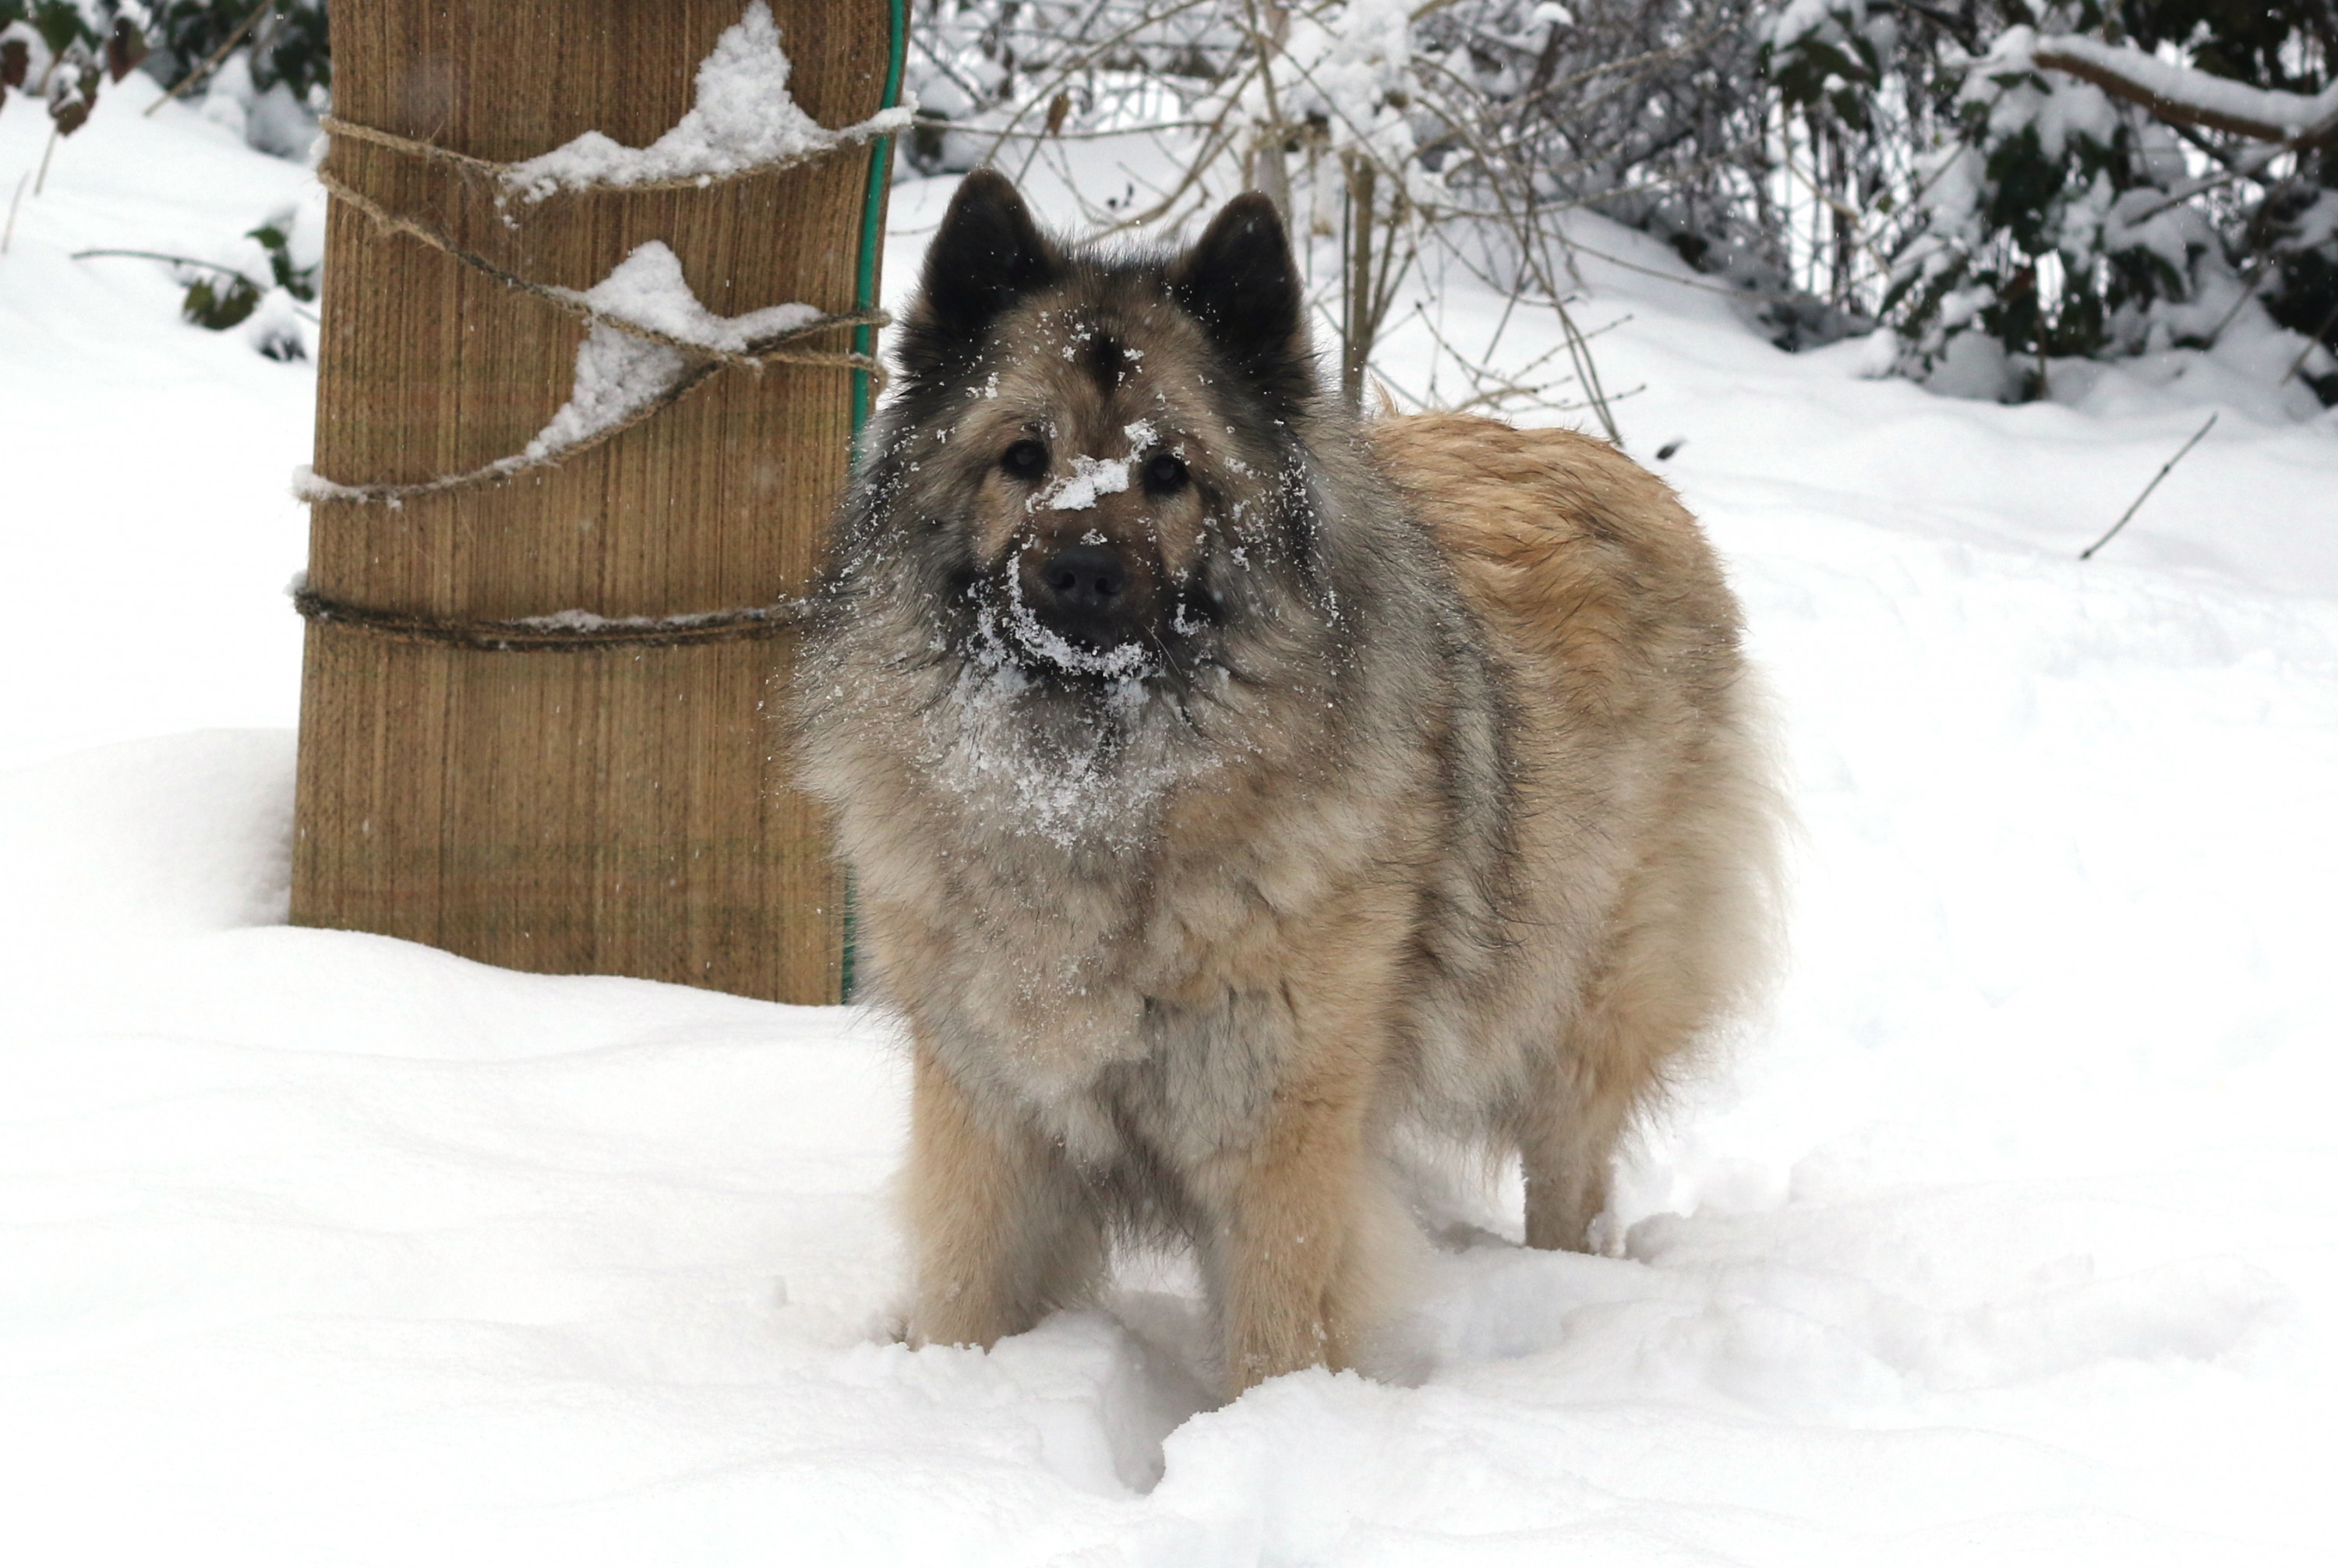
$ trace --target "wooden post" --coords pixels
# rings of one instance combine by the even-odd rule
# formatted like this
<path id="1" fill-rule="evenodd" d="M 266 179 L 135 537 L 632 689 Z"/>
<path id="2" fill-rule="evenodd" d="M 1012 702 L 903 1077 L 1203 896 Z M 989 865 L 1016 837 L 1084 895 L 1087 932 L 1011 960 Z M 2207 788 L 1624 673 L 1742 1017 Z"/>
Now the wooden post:
<path id="1" fill-rule="evenodd" d="M 783 780 L 775 718 L 793 639 L 516 653 L 398 642 L 329 622 L 310 623 L 306 651 L 293 895 L 296 923 L 380 932 L 536 972 L 626 974 L 805 1004 L 838 999 L 843 951 L 841 887 L 817 812 Z M 774 364 L 759 376 L 726 369 L 660 415 L 558 467 L 504 485 L 382 505 L 322 500 L 313 507 L 309 587 L 345 603 L 449 618 L 508 619 L 581 608 L 607 617 L 660 616 L 768 604 L 803 590 L 848 465 L 857 378 L 831 368 Z M 336 201 L 329 223 L 315 467 L 349 484 L 425 481 L 520 451 L 568 397 L 581 324 Z M 692 107 L 695 71 L 745 0 L 569 0 L 555 8 L 455 0 L 356 0 L 334 12 L 336 112 L 346 120 L 496 161 L 533 157 L 594 129 L 635 147 L 654 141 Z M 650 239 L 672 245 L 697 297 L 723 316 L 792 300 L 839 312 L 874 303 L 874 260 L 889 143 L 851 148 L 795 169 L 693 191 L 576 195 L 499 212 L 486 182 L 396 151 L 341 137 L 330 165 L 348 184 L 521 276 L 582 290 Z M 773 0 L 797 103 L 826 126 L 866 119 L 898 84 L 894 0 Z"/>

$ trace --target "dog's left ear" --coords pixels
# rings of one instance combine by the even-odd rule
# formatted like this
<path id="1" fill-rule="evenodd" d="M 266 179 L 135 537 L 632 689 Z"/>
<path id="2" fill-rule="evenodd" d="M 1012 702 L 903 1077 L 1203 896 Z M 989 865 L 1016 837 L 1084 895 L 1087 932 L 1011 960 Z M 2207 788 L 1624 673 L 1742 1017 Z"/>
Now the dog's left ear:
<path id="1" fill-rule="evenodd" d="M 1169 276 L 1170 292 L 1260 391 L 1279 406 L 1296 406 L 1313 390 L 1302 288 L 1282 220 L 1267 196 L 1252 191 L 1235 198 L 1218 214 L 1197 242 L 1173 264 Z"/>

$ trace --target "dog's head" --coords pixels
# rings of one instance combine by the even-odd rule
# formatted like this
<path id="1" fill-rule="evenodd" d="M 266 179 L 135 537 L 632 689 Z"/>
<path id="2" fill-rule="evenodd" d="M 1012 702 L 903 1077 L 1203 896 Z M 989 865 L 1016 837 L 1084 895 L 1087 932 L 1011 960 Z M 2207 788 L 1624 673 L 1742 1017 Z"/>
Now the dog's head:
<path id="1" fill-rule="evenodd" d="M 927 253 L 920 289 L 899 339 L 903 384 L 883 421 L 845 549 L 911 576 L 942 612 L 945 638 L 977 642 L 1049 681 L 1080 684 L 1191 671 L 1219 657 L 1228 621 L 1265 595 L 1283 601 L 1306 569 L 1307 478 L 1293 453 L 1319 392 L 1303 320 L 1302 289 L 1281 220 L 1262 196 L 1233 201 L 1185 251 L 1116 258 L 1067 250 L 1041 233 L 1009 181 L 986 170 L 965 179 Z"/>

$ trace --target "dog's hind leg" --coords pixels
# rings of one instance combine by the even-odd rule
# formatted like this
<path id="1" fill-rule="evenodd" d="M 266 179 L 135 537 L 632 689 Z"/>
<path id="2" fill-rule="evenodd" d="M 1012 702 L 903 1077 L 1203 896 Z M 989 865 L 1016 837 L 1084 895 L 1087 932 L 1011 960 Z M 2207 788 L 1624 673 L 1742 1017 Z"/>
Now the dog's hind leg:
<path id="1" fill-rule="evenodd" d="M 1046 1312 L 1084 1300 L 1092 1293 L 1104 1268 L 1105 1237 L 1100 1215 L 1059 1148 L 1027 1127 L 998 1128 L 982 1115 L 929 1051 L 920 1047 L 915 1056 L 910 1153 L 902 1188 L 917 1282 L 911 1342 L 988 1346 L 1033 1327 Z"/>
<path id="2" fill-rule="evenodd" d="M 1589 1032 L 1615 1030 L 1619 1021 L 1611 1016 L 1579 1021 L 1567 1051 L 1551 1066 L 1540 1102 L 1527 1110 L 1518 1132 L 1525 1181 L 1525 1240 L 1529 1248 L 1588 1251 L 1590 1228 L 1607 1205 L 1614 1149 L 1634 1110 L 1635 1096 L 1606 1083 L 1578 1054 Z"/>
<path id="3" fill-rule="evenodd" d="M 1610 924 L 1609 944 L 1543 1074 L 1537 1102 L 1522 1108 L 1517 1129 L 1526 1181 L 1526 1242 L 1535 1248 L 1587 1251 L 1591 1227 L 1606 1207 L 1616 1147 L 1636 1116 L 1661 1098 L 1667 1080 L 1736 993 L 1744 915 L 1736 888 L 1713 858 L 1685 852 L 1691 835 L 1676 831 L 1626 885 Z"/>
<path id="4" fill-rule="evenodd" d="M 1620 902 L 1606 958 L 1585 988 L 1575 1016 L 1544 1073 L 1537 1102 L 1524 1108 L 1517 1129 L 1526 1183 L 1526 1243 L 1543 1250 L 1589 1250 L 1591 1227 L 1606 1208 L 1616 1147 L 1637 1113 L 1661 1095 L 1668 1065 L 1693 1044 L 1714 1014 L 1714 997 L 1695 919 L 1683 918 L 1682 888 L 1661 863 L 1633 880 Z"/>
<path id="5" fill-rule="evenodd" d="M 1525 1181 L 1525 1234 L 1528 1246 L 1548 1250 L 1589 1250 L 1591 1227 L 1607 1206 L 1615 1148 L 1636 1113 L 1658 1091 L 1664 1064 L 1687 1044 L 1705 1017 L 1675 905 L 1675 891 L 1661 862 L 1631 879 L 1618 902 L 1605 958 L 1585 986 L 1575 1016 L 1543 1070 L 1535 1102 L 1523 1107 L 1517 1130 Z"/>
<path id="6" fill-rule="evenodd" d="M 1698 765 L 1685 771 L 1655 837 L 1611 915 L 1606 949 L 1554 1055 L 1537 1103 L 1525 1107 L 1517 1125 L 1527 1185 L 1526 1235 L 1531 1247 L 1585 1250 L 1590 1227 L 1606 1208 L 1615 1147 L 1634 1119 L 1660 1100 L 1667 1085 L 1695 1055 L 1718 1023 L 1742 1012 L 1758 992 L 1769 964 L 1776 909 L 1776 807 L 1766 782 L 1766 765 L 1740 717 L 1709 739 Z"/>

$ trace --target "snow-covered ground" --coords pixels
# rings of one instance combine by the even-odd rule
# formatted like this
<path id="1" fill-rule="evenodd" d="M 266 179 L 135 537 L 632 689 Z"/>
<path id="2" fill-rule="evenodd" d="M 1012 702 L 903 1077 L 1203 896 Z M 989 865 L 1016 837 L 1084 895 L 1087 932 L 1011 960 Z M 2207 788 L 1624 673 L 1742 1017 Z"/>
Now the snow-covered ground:
<path id="1" fill-rule="evenodd" d="M 1596 343 L 1633 452 L 1661 464 L 1728 552 L 1777 701 L 1799 815 L 1793 958 L 1772 1015 L 1646 1142 L 1622 1181 L 1614 1257 L 1518 1249 L 1516 1193 L 1433 1191 L 1410 1386 L 1306 1373 L 1204 1410 L 1185 1284 L 1166 1266 L 987 1355 L 889 1343 L 899 1255 L 885 1201 L 904 1123 L 903 1065 L 881 1021 L 629 981 L 516 975 L 390 940 L 283 926 L 299 634 L 280 592 L 305 549 L 286 476 L 308 454 L 312 376 L 180 323 L 165 267 L 68 254 L 109 246 L 230 259 L 234 237 L 289 205 L 311 247 L 319 204 L 308 177 L 175 105 L 143 120 L 137 78 L 64 145 L 0 262 L 0 535 L 14 588 L 0 633 L 0 1542 L 23 1563 L 2323 1563 L 2338 1532 L 2328 1477 L 2338 1455 L 2338 420 L 2280 424 L 2232 388 L 2107 376 L 2080 407 L 1977 406 L 1860 377 L 1857 344 L 1793 358 L 1767 348 L 1710 292 L 1586 259 L 1586 325 L 1632 318 Z M 905 289 L 948 183 L 897 188 L 889 291 Z M 2074 560 L 2215 406 L 2221 422 L 2099 558 Z M 0 197 L 38 157 L 44 122 L 17 103 L 0 120 Z M 1461 289 L 1441 302 L 1449 339 L 1484 342 L 1495 306 Z M 1596 224 L 1586 243 L 1673 279 L 1665 251 Z M 1546 323 L 1513 321 L 1501 351 L 1525 361 L 1553 341 Z M 1394 379 L 1426 380 L 1417 327 L 1390 345 Z"/>

